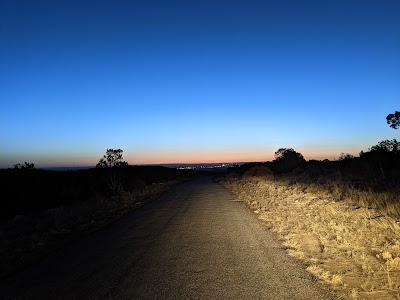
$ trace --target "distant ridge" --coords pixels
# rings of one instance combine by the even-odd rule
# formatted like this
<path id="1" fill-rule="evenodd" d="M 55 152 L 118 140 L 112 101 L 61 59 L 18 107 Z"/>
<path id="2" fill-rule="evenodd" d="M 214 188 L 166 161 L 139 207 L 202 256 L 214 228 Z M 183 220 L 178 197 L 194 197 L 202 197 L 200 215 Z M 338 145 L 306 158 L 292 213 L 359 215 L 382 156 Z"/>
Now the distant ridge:
<path id="1" fill-rule="evenodd" d="M 44 170 L 61 171 L 76 171 L 80 170 L 89 169 L 95 168 L 95 166 L 75 166 L 73 167 L 51 167 L 37 168 L 40 169 Z"/>

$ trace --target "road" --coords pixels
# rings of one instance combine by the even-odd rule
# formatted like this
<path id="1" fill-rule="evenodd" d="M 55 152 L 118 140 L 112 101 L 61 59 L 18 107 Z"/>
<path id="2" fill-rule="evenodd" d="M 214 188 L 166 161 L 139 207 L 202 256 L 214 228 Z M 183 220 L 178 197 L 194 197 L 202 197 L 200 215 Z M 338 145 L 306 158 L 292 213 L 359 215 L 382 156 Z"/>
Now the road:
<path id="1" fill-rule="evenodd" d="M 126 216 L 112 225 L 70 245 L 45 259 L 33 265 L 15 277 L 0 282 L 0 298 L 5 299 L 220 299 L 335 299 L 332 295 L 306 272 L 304 265 L 287 255 L 278 242 L 275 235 L 248 209 L 209 177 L 205 177 L 187 182 L 169 193 Z"/>

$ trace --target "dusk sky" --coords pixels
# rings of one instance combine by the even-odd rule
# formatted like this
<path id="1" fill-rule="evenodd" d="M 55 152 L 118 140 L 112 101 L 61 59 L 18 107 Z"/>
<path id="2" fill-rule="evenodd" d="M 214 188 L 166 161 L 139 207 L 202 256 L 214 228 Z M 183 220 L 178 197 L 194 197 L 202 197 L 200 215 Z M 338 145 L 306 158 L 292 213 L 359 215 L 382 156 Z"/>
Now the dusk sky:
<path id="1" fill-rule="evenodd" d="M 124 149 L 124 158 L 131 164 L 260 161 L 272 160 L 274 152 L 279 148 L 290 147 L 303 154 L 306 159 L 335 159 L 343 152 L 356 155 L 383 140 L 399 138 L 400 130 L 395 130 L 386 125 L 386 115 L 400 109 L 400 0 L 286 1 L 216 1 L 36 1 L 0 0 L 0 167 L 6 168 L 25 161 L 33 162 L 37 167 L 95 165 L 108 148 Z"/>

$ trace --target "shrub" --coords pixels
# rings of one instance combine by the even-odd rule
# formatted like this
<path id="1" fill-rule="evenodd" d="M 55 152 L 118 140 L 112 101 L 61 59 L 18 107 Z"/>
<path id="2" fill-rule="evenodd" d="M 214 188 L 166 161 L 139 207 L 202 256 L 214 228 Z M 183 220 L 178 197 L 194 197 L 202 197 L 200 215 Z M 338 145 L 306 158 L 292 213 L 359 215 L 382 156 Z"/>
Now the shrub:
<path id="1" fill-rule="evenodd" d="M 242 178 L 246 179 L 249 178 L 263 180 L 274 180 L 274 176 L 273 173 L 270 168 L 269 168 L 265 166 L 255 166 L 248 170 L 243 174 Z"/>

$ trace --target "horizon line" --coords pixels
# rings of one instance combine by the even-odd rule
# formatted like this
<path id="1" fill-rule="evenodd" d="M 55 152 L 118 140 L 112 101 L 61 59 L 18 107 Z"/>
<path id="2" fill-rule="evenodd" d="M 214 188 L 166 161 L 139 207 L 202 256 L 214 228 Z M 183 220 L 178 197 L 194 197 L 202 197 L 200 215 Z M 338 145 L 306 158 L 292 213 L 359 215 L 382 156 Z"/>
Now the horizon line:
<path id="1" fill-rule="evenodd" d="M 202 165 L 225 164 L 234 164 L 257 163 L 263 163 L 272 162 L 275 160 L 259 161 L 251 160 L 253 161 L 235 161 L 227 162 L 229 161 L 211 162 L 196 162 L 194 163 L 190 162 L 178 163 L 180 162 L 172 163 L 149 163 L 129 164 L 128 162 L 128 166 L 156 166 L 179 165 Z M 35 165 L 35 169 L 43 169 L 66 168 L 96 168 L 96 165 L 52 165 L 50 166 L 46 166 L 40 167 L 42 166 L 36 167 Z M 306 159 L 306 161 L 316 160 L 317 161 L 322 161 L 326 160 L 333 161 L 339 160 L 336 158 L 330 159 L 324 158 L 326 159 L 318 159 L 313 158 L 309 159 Z M 13 169 L 13 166 L 9 167 L 2 166 L 0 169 Z"/>

